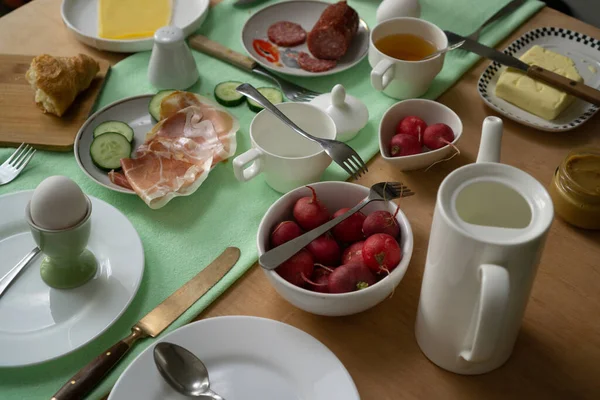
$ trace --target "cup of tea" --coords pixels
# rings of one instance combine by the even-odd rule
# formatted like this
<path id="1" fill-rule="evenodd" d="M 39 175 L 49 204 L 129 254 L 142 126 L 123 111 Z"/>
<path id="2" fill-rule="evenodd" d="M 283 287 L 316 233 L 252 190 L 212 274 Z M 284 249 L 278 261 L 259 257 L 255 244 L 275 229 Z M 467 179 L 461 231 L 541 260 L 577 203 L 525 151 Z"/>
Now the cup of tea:
<path id="1" fill-rule="evenodd" d="M 438 50 L 446 48 L 448 44 L 447 37 L 441 29 L 432 23 L 418 18 L 399 17 L 384 21 L 376 26 L 371 32 L 368 58 L 370 64 L 373 69 L 370 76 L 372 85 L 375 89 L 391 97 L 398 99 L 408 99 L 422 96 L 428 89 L 436 75 L 441 71 L 444 61 L 444 54 L 427 59 L 423 59 Z"/>
<path id="2" fill-rule="evenodd" d="M 233 168 L 236 178 L 243 183 L 263 174 L 268 185 L 280 193 L 285 193 L 298 187 L 319 181 L 323 173 L 331 162 L 331 158 L 324 151 L 319 144 L 309 140 L 298 134 L 267 110 L 261 110 L 250 124 L 251 149 L 240 155 L 233 160 Z M 318 108 L 310 104 L 289 102 L 275 105 L 278 109 L 303 130 L 314 136 L 327 139 L 336 139 L 336 125 L 330 116 Z"/>

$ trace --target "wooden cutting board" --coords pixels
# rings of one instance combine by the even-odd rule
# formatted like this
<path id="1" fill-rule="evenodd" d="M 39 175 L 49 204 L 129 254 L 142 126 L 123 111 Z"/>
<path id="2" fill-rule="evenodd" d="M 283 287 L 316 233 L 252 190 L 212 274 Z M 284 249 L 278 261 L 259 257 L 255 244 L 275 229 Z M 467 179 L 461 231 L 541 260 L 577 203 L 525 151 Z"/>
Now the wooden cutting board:
<path id="1" fill-rule="evenodd" d="M 79 94 L 65 114 L 61 118 L 51 114 L 44 114 L 34 101 L 34 91 L 25 78 L 25 74 L 34 56 L 18 55 L 0 55 L 0 146 L 17 146 L 24 142 L 40 149 L 58 151 L 71 151 L 78 131 L 87 118 L 101 89 L 110 68 L 109 63 L 99 59 L 100 71 L 88 89 Z"/>

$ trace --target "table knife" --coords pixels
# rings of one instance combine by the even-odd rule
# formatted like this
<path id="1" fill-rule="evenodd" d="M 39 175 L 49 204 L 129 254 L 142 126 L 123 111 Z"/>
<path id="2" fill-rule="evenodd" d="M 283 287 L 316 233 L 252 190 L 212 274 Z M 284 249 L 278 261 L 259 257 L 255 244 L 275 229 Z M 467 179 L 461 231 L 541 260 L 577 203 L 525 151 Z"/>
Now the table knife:
<path id="1" fill-rule="evenodd" d="M 78 372 L 53 396 L 51 400 L 78 400 L 84 398 L 120 360 L 138 340 L 150 337 L 156 337 L 208 291 L 228 273 L 238 260 L 240 255 L 240 249 L 233 247 L 228 247 L 220 256 L 151 311 L 132 327 L 131 334 L 105 351 Z"/>
<path id="2" fill-rule="evenodd" d="M 596 89 L 579 82 L 574 81 L 563 76 L 535 65 L 529 65 L 515 57 L 509 55 L 479 43 L 471 39 L 461 36 L 449 31 L 444 31 L 449 41 L 453 42 L 460 41 L 464 41 L 464 43 L 460 48 L 474 53 L 506 66 L 522 71 L 531 78 L 536 79 L 556 88 L 564 91 L 574 96 L 582 99 L 595 105 L 600 106 L 600 91 Z"/>

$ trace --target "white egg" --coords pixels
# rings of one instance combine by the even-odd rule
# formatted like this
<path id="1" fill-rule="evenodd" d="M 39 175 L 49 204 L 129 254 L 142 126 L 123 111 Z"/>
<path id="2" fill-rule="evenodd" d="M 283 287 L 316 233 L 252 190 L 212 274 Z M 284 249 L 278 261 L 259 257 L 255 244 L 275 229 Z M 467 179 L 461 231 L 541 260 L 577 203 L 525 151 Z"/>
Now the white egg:
<path id="1" fill-rule="evenodd" d="M 376 13 L 376 20 L 378 24 L 391 18 L 404 17 L 420 18 L 421 8 L 418 0 L 383 0 L 379 6 Z"/>
<path id="2" fill-rule="evenodd" d="M 40 183 L 33 193 L 30 204 L 30 213 L 32 221 L 41 228 L 55 230 L 68 228 L 77 224 L 86 216 L 88 204 L 85 195 L 77 184 L 66 176 L 51 176 Z"/>

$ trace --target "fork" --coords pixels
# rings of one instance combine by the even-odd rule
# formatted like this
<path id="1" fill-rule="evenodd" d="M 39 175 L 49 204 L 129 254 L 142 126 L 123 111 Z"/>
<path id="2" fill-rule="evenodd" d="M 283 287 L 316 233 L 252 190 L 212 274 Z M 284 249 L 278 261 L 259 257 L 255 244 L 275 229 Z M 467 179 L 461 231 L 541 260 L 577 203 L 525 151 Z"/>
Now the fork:
<path id="1" fill-rule="evenodd" d="M 318 237 L 324 234 L 335 226 L 363 208 L 372 201 L 388 201 L 398 198 L 411 196 L 415 194 L 407 187 L 401 183 L 395 182 L 381 182 L 371 186 L 369 195 L 355 206 L 345 213 L 314 229 L 263 254 L 259 259 L 259 264 L 264 268 L 268 270 L 273 270 L 286 261 Z"/>
<path id="2" fill-rule="evenodd" d="M 189 45 L 194 49 L 231 64 L 246 71 L 260 75 L 269 79 L 276 83 L 284 94 L 290 101 L 299 102 L 308 102 L 320 94 L 320 93 L 304 88 L 276 75 L 261 66 L 254 60 L 242 54 L 236 52 L 224 46 L 217 42 L 213 41 L 202 35 L 192 35 L 189 39 Z"/>
<path id="3" fill-rule="evenodd" d="M 367 167 L 356 151 L 346 144 L 340 141 L 320 138 L 314 136 L 304 131 L 288 118 L 274 105 L 250 84 L 244 83 L 236 88 L 236 91 L 246 96 L 255 101 L 277 117 L 296 132 L 308 139 L 312 141 L 317 142 L 334 161 L 351 176 L 356 179 L 368 171 Z"/>
<path id="4" fill-rule="evenodd" d="M 28 144 L 22 143 L 4 163 L 0 167 L 0 186 L 8 183 L 15 179 L 27 165 L 35 154 L 36 150 Z"/>

